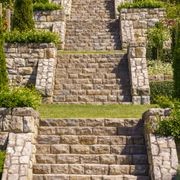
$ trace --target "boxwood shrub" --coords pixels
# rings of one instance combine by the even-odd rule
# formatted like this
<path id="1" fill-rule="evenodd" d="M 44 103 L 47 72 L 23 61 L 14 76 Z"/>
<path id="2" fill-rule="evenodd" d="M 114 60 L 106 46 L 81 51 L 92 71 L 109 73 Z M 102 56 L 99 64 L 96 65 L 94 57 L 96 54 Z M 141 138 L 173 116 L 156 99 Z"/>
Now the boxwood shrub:
<path id="1" fill-rule="evenodd" d="M 48 3 L 50 2 L 47 3 L 37 2 L 33 4 L 33 10 L 36 11 L 49 11 L 62 9 L 62 6 L 59 5 L 54 3 Z"/>
<path id="2" fill-rule="evenodd" d="M 32 89 L 24 87 L 15 87 L 11 88 L 4 88 L 4 89 L 0 91 L 0 107 L 12 108 L 19 107 L 31 107 L 35 109 L 41 104 L 41 95 L 34 89 Z"/>

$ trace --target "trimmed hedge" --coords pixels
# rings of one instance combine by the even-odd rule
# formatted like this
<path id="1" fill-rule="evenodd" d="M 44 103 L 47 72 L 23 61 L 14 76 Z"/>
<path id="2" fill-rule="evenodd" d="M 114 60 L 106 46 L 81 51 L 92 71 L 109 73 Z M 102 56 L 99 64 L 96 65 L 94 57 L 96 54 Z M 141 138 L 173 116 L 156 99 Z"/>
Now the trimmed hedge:
<path id="1" fill-rule="evenodd" d="M 163 2 L 155 0 L 137 0 L 134 2 L 127 2 L 122 4 L 118 6 L 118 10 L 120 13 L 121 9 L 126 8 L 161 8 L 165 7 L 165 4 Z"/>
<path id="2" fill-rule="evenodd" d="M 59 5 L 54 3 L 45 3 L 40 2 L 33 4 L 33 10 L 36 11 L 49 11 L 62 9 L 63 8 Z"/>
<path id="3" fill-rule="evenodd" d="M 150 82 L 151 98 L 151 103 L 156 103 L 157 97 L 158 95 L 159 97 L 162 96 L 169 97 L 170 98 L 174 97 L 174 82 L 172 81 L 164 81 L 160 82 L 156 81 L 158 82 Z"/>
<path id="4" fill-rule="evenodd" d="M 60 43 L 60 39 L 58 35 L 54 33 L 47 31 L 41 31 L 34 30 L 30 31 L 21 32 L 17 31 L 14 31 L 6 33 L 5 32 L 4 39 L 5 37 L 5 42 L 10 43 L 53 43 L 57 44 Z"/>

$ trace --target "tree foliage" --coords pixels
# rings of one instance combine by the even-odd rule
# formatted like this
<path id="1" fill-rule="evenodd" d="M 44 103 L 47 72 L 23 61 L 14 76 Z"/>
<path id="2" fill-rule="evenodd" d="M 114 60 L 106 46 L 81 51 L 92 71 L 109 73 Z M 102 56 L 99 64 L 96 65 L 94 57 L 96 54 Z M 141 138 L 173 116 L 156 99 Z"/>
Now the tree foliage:
<path id="1" fill-rule="evenodd" d="M 33 12 L 33 5 L 32 0 L 16 0 L 14 6 L 13 24 L 13 29 L 15 29 L 21 31 L 25 31 L 34 29 Z"/>

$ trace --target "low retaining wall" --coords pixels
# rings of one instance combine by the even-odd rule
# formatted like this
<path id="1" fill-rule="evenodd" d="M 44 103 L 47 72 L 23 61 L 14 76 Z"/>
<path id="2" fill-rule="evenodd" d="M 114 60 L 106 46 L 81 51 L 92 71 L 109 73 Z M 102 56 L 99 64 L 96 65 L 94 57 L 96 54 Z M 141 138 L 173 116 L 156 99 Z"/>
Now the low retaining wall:
<path id="1" fill-rule="evenodd" d="M 35 138 L 37 134 L 37 130 L 39 123 L 39 114 L 31 108 L 13 108 L 15 109 L 0 108 L 0 122 L 1 126 L 0 129 L 1 133 L 0 135 L 0 139 L 3 140 L 4 144 L 7 144 L 6 155 L 4 166 L 3 174 L 2 176 L 2 180 L 19 179 L 32 179 L 32 167 L 33 163 L 35 160 Z"/>
<path id="2" fill-rule="evenodd" d="M 130 76 L 131 90 L 132 102 L 135 104 L 150 104 L 150 90 L 149 83 L 147 66 L 146 59 L 146 48 L 145 44 L 141 43 L 130 43 L 128 51 L 128 58 L 129 72 Z"/>
<path id="3" fill-rule="evenodd" d="M 174 139 L 171 137 L 161 137 L 155 134 L 154 133 L 155 128 L 156 129 L 158 121 L 169 116 L 170 114 L 170 109 L 151 109 L 149 110 L 143 114 L 143 118 L 145 122 L 145 135 L 147 147 L 149 166 L 150 164 L 150 171 L 151 179 L 154 180 L 170 180 L 174 178 L 177 172 L 178 162 L 178 160 L 176 146 Z"/>
<path id="4" fill-rule="evenodd" d="M 51 102 L 51 98 L 53 94 L 54 82 L 54 76 L 55 72 L 56 60 L 57 50 L 54 44 L 49 44 L 45 43 L 39 44 L 34 43 L 24 44 L 18 43 L 14 44 L 10 43 L 5 45 L 5 49 L 7 66 L 10 84 L 12 85 L 23 86 L 28 84 L 32 84 L 36 86 L 37 89 L 41 92 L 44 97 L 47 97 L 48 101 Z"/>
<path id="5" fill-rule="evenodd" d="M 150 9 L 144 8 L 139 9 L 133 8 L 129 8 L 131 9 L 122 9 L 120 13 L 120 30 L 122 46 L 123 48 L 127 48 L 130 42 L 146 42 L 147 33 L 147 29 L 150 27 L 152 27 L 158 22 L 163 19 L 164 19 L 165 15 L 166 14 L 165 9 L 159 8 Z"/>

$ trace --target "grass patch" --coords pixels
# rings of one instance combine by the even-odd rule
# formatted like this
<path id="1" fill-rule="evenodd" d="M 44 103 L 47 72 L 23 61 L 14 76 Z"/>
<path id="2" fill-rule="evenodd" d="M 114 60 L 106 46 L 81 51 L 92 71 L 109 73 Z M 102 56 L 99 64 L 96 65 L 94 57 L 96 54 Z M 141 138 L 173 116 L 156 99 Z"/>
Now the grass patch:
<path id="1" fill-rule="evenodd" d="M 5 151 L 0 151 L 0 179 L 2 177 L 3 169 L 5 157 Z"/>
<path id="2" fill-rule="evenodd" d="M 41 105 L 39 109 L 38 109 L 40 113 L 42 118 L 139 118 L 141 117 L 143 112 L 150 108 L 157 107 L 156 105 L 88 105 L 77 105 L 71 104 L 73 105 L 56 104 L 46 105 L 48 104 L 44 104 L 42 105 Z"/>

